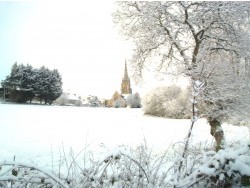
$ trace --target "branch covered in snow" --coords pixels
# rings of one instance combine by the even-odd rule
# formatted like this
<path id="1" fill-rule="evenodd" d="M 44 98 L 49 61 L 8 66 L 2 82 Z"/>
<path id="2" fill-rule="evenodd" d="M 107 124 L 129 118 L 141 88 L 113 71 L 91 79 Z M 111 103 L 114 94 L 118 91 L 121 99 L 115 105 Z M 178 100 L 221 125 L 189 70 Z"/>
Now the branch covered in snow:
<path id="1" fill-rule="evenodd" d="M 26 163 L 22 163 L 13 161 L 2 161 L 4 162 L 0 162 L 0 165 L 3 171 L 2 173 L 0 170 L 0 181 L 11 181 L 20 182 L 24 184 L 35 184 L 40 185 L 44 184 L 59 185 L 64 188 L 69 188 L 69 186 L 62 180 L 46 170 L 38 167 L 37 166 Z"/>

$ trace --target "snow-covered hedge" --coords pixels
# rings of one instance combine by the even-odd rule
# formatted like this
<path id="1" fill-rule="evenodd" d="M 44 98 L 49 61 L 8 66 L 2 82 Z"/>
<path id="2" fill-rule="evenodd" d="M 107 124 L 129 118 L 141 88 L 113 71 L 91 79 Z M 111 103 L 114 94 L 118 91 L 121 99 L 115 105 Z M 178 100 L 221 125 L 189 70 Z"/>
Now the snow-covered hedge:
<path id="1" fill-rule="evenodd" d="M 199 187 L 250 187 L 250 142 L 249 144 L 239 145 L 236 147 L 229 147 L 225 149 L 218 152 L 212 151 L 203 152 L 193 154 L 189 154 L 186 160 L 186 166 L 183 170 L 181 175 L 181 181 L 179 182 L 177 187 L 192 187 L 195 185 Z"/>
<path id="2" fill-rule="evenodd" d="M 23 163 L 6 161 L 0 162 L 0 187 L 10 187 L 14 188 L 25 187 L 52 187 L 75 188 L 79 187 L 110 188 L 118 188 L 123 187 L 125 188 L 138 187 L 150 188 L 173 187 L 245 187 L 250 186 L 250 144 L 246 144 L 231 148 L 221 150 L 217 153 L 211 150 L 207 151 L 201 149 L 189 150 L 185 159 L 181 159 L 178 149 L 175 155 L 171 154 L 170 150 L 160 154 L 154 154 L 145 144 L 133 149 L 124 147 L 114 151 L 107 153 L 107 155 L 97 161 L 93 160 L 93 156 L 89 158 L 87 166 L 83 166 L 84 162 L 80 163 L 75 159 L 79 156 L 72 156 L 63 164 L 67 164 L 67 170 L 66 174 L 51 172 L 33 165 Z M 179 163 L 180 159 L 184 161 L 181 171 L 179 173 Z"/>
<path id="3" fill-rule="evenodd" d="M 177 86 L 164 86 L 162 87 L 158 87 L 153 90 L 146 95 L 145 96 L 142 101 L 143 105 L 143 110 L 145 114 L 147 114 L 155 116 L 165 117 L 169 118 L 180 119 L 190 118 L 190 113 L 191 115 L 190 109 L 191 109 L 190 105 L 190 101 L 188 99 L 187 92 L 179 87 Z"/>

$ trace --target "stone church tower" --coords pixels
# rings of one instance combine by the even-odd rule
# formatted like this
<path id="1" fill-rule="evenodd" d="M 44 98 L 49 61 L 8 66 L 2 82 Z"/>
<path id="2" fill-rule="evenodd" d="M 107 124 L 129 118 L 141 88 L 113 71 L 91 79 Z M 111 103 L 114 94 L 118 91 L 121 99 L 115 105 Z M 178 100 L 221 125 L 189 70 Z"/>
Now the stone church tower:
<path id="1" fill-rule="evenodd" d="M 127 68 L 127 64 L 125 59 L 125 65 L 124 76 L 122 80 L 121 87 L 121 94 L 132 94 L 132 91 L 130 83 L 130 79 L 128 75 Z"/>

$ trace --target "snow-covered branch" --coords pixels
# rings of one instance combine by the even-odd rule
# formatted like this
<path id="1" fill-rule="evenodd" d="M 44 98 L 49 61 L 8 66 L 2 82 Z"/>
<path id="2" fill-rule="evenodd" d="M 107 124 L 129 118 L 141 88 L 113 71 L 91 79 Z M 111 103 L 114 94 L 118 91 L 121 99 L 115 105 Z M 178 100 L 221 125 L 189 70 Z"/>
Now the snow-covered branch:
<path id="1" fill-rule="evenodd" d="M 12 161 L 2 161 L 0 164 L 1 167 L 8 167 L 4 171 L 0 173 L 0 181 L 14 181 L 21 182 L 29 184 L 50 184 L 55 185 L 57 184 L 64 188 L 69 188 L 69 186 L 64 182 L 60 179 L 51 173 L 46 170 L 31 164 L 18 162 Z M 42 174 L 39 175 L 34 172 L 38 172 Z M 20 169 L 24 169 L 24 173 L 22 170 Z M 38 180 L 33 180 L 36 179 Z"/>

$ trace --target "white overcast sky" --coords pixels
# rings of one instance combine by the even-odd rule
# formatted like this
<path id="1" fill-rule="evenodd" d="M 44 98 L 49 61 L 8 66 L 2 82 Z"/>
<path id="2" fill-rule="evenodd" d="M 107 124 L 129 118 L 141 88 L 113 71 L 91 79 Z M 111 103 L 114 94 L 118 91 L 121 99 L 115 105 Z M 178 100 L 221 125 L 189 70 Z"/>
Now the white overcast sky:
<path id="1" fill-rule="evenodd" d="M 3 80 L 10 72 L 11 66 L 16 62 L 26 64 L 30 64 L 34 67 L 40 67 L 43 65 L 51 69 L 58 69 L 62 76 L 63 80 L 63 89 L 80 95 L 86 95 L 90 94 L 102 97 L 111 97 L 115 90 L 120 91 L 120 86 L 123 75 L 125 58 L 129 59 L 132 51 L 128 42 L 122 39 L 113 23 L 111 14 L 114 10 L 115 6 L 113 1 L 24 1 L 15 2 L 5 1 L 0 1 L 0 80 Z M 155 82 L 141 88 L 135 86 L 131 77 L 133 91 L 140 91 L 147 87 L 155 86 Z M 132 74 L 131 69 L 128 74 Z"/>

